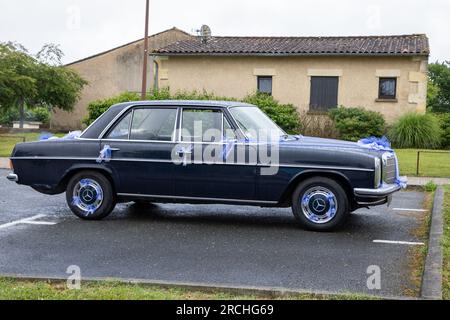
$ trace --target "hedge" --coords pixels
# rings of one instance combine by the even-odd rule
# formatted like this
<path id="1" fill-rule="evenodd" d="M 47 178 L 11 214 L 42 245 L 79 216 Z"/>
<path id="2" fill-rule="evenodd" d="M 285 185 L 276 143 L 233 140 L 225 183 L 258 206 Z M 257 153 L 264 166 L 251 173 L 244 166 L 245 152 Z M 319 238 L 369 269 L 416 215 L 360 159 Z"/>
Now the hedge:
<path id="1" fill-rule="evenodd" d="M 261 93 L 255 93 L 245 97 L 241 102 L 245 102 L 257 105 L 264 112 L 270 117 L 282 128 L 288 133 L 293 134 L 298 134 L 301 128 L 300 117 L 295 107 L 291 104 L 282 104 L 269 95 Z M 240 101 L 227 97 L 221 97 L 205 91 L 203 92 L 192 91 L 192 92 L 181 91 L 174 94 L 170 93 L 169 89 L 163 89 L 158 91 L 152 92 L 146 96 L 146 100 L 217 100 Z M 140 100 L 140 96 L 136 93 L 125 92 L 117 96 L 101 100 L 97 100 L 88 104 L 88 117 L 83 120 L 84 124 L 89 125 L 111 106 L 118 103 Z"/>

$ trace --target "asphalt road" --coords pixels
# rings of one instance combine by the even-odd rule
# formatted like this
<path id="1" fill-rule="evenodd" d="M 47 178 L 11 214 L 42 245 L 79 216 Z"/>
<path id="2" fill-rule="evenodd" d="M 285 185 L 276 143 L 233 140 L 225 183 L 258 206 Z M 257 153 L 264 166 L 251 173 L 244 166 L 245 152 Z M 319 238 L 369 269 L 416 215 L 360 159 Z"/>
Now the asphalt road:
<path id="1" fill-rule="evenodd" d="M 7 170 L 0 170 L 0 275 L 67 277 L 66 270 L 69 265 L 79 265 L 83 277 L 125 278 L 245 286 L 283 287 L 294 289 L 341 292 L 362 292 L 379 295 L 400 296 L 408 289 L 417 289 L 410 280 L 411 244 L 374 243 L 373 240 L 385 240 L 417 242 L 412 230 L 418 227 L 422 211 L 400 211 L 393 208 L 422 209 L 423 193 L 411 191 L 397 193 L 390 208 L 384 206 L 357 211 L 343 230 L 335 233 L 317 233 L 302 230 L 297 226 L 289 209 L 262 208 L 245 206 L 161 204 L 144 207 L 131 204 L 120 204 L 107 220 L 95 222 L 81 221 L 72 214 L 65 203 L 64 195 L 48 196 L 40 194 L 27 187 L 6 181 Z M 366 283 L 368 277 L 367 269 L 371 264 L 381 268 L 381 289 L 368 290 Z M 37 216 L 31 223 L 16 223 L 21 219 Z"/>

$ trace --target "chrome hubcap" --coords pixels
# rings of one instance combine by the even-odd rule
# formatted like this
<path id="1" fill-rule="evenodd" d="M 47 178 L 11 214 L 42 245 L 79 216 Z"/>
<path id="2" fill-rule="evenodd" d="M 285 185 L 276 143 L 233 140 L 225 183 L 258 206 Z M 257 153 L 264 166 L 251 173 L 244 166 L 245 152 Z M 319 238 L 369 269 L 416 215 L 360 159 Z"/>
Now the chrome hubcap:
<path id="1" fill-rule="evenodd" d="M 103 191 L 99 183 L 94 180 L 90 179 L 81 179 L 75 186 L 73 192 L 73 199 L 72 204 L 79 208 L 81 210 L 87 215 L 91 215 L 102 205 L 103 201 Z"/>
<path id="2" fill-rule="evenodd" d="M 308 220 L 314 223 L 321 224 L 326 223 L 332 220 L 336 214 L 337 210 L 337 201 L 336 197 L 333 192 L 326 188 L 321 186 L 317 186 L 309 189 L 304 193 L 302 198 L 300 199 L 302 212 Z"/>

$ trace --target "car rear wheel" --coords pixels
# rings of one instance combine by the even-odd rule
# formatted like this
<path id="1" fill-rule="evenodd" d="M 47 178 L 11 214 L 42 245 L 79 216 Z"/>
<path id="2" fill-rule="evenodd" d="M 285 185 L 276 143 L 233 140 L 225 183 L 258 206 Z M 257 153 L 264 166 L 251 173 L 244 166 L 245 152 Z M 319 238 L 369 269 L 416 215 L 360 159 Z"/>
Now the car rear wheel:
<path id="1" fill-rule="evenodd" d="M 104 218 L 110 214 L 115 207 L 116 201 L 112 186 L 109 180 L 101 173 L 94 171 L 82 171 L 71 178 L 67 186 L 66 193 L 66 199 L 70 208 L 75 215 L 86 220 L 99 220 Z"/>
<path id="2" fill-rule="evenodd" d="M 292 207 L 293 213 L 299 223 L 307 229 L 317 231 L 331 231 L 336 229 L 342 225 L 349 215 L 349 202 L 345 191 L 339 183 L 331 179 L 323 177 L 313 177 L 300 183 L 295 190 L 292 197 Z"/>

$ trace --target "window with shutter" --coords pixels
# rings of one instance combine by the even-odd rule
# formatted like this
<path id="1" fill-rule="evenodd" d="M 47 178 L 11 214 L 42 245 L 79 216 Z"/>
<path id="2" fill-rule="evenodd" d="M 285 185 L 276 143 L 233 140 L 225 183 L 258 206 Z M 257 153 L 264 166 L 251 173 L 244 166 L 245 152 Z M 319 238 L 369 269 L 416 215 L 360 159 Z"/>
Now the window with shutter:
<path id="1" fill-rule="evenodd" d="M 310 108 L 311 111 L 328 111 L 329 109 L 337 107 L 338 103 L 338 89 L 339 77 L 335 77 L 313 76 L 311 79 L 311 85 Z"/>

